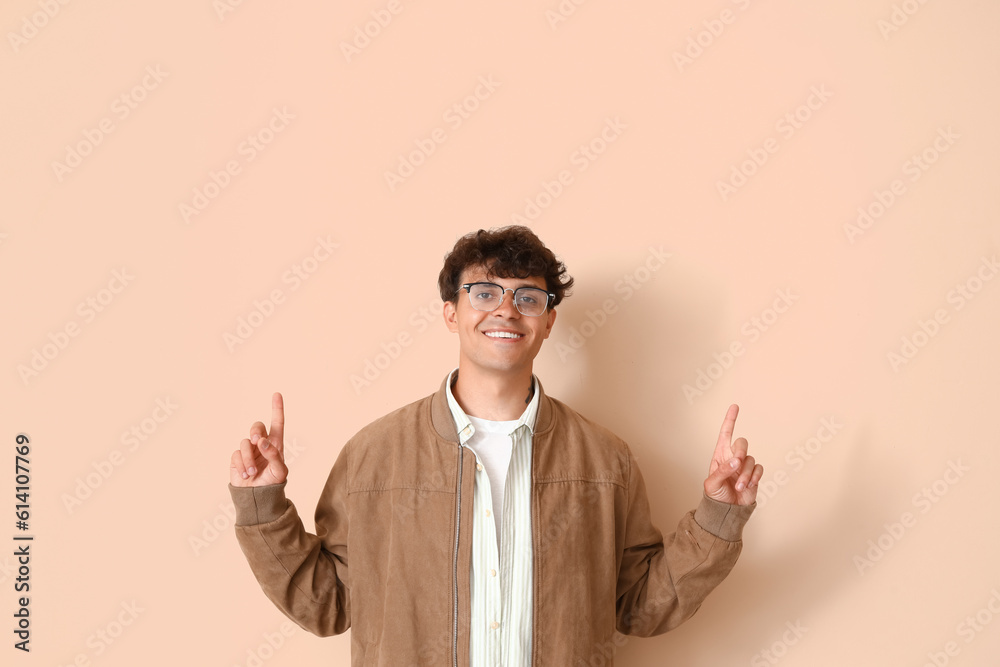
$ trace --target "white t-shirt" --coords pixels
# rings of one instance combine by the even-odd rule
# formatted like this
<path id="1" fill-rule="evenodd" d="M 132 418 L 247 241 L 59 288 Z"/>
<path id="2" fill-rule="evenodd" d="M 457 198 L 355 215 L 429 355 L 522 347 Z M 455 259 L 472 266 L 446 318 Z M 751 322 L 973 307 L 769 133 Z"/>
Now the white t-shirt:
<path id="1" fill-rule="evenodd" d="M 469 415 L 469 419 L 475 428 L 475 432 L 466 444 L 472 447 L 483 466 L 489 480 L 495 523 L 498 554 L 500 553 L 500 537 L 502 531 L 503 508 L 506 477 L 512 453 L 512 439 L 510 434 L 520 420 L 502 421 L 491 421 Z"/>

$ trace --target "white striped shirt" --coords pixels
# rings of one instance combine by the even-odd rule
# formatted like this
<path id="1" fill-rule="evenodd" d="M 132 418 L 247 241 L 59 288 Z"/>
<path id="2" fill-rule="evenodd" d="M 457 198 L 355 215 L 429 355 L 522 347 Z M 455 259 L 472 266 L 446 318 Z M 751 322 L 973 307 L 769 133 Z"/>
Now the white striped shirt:
<path id="1" fill-rule="evenodd" d="M 473 543 L 472 547 L 470 661 L 471 667 L 529 667 L 531 658 L 533 553 L 530 514 L 532 436 L 538 407 L 537 377 L 531 375 L 535 394 L 509 433 L 512 448 L 505 480 L 499 554 L 497 550 L 497 536 L 490 479 L 476 451 L 466 444 L 475 434 L 475 427 L 454 397 L 451 386 L 457 367 L 449 376 L 446 385 L 447 398 L 462 445 L 475 454 L 477 460 L 473 506 Z"/>

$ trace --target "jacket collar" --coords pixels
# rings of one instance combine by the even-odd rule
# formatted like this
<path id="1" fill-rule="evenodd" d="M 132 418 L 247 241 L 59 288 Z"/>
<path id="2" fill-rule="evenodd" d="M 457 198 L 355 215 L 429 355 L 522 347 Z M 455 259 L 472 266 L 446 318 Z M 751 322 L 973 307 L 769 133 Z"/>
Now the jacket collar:
<path id="1" fill-rule="evenodd" d="M 443 438 L 458 444 L 460 440 L 453 415 L 448 404 L 446 383 L 451 373 L 445 375 L 436 393 L 431 395 L 431 416 L 433 425 L 438 434 Z M 535 436 L 548 430 L 551 425 L 553 412 L 552 401 L 545 393 L 540 379 L 535 378 L 538 395 L 538 407 L 533 431 Z"/>

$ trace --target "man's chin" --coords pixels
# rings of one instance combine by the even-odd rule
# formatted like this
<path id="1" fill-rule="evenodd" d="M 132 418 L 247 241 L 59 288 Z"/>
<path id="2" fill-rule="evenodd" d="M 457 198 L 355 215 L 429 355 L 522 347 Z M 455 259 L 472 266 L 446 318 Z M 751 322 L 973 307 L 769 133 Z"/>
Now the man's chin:
<path id="1" fill-rule="evenodd" d="M 530 370 L 531 366 L 530 362 L 526 363 L 522 360 L 500 360 L 494 359 L 488 360 L 472 361 L 471 359 L 466 362 L 477 368 L 478 372 L 488 375 L 518 375 L 527 368 Z"/>

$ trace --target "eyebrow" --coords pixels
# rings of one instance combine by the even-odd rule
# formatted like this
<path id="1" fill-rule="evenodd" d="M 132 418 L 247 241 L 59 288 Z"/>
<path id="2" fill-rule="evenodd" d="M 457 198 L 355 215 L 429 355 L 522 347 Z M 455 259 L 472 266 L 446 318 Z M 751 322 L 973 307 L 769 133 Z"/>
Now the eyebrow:
<path id="1" fill-rule="evenodd" d="M 522 282 L 522 283 L 515 285 L 513 289 L 517 289 L 521 287 L 530 287 L 546 291 L 546 287 L 540 287 L 537 285 L 530 283 Z M 500 284 L 494 280 L 488 280 L 485 279 L 481 280 L 473 280 L 468 282 L 474 283 L 479 282 L 485 282 L 489 283 Z M 503 287 L 503 285 L 500 286 Z"/>

